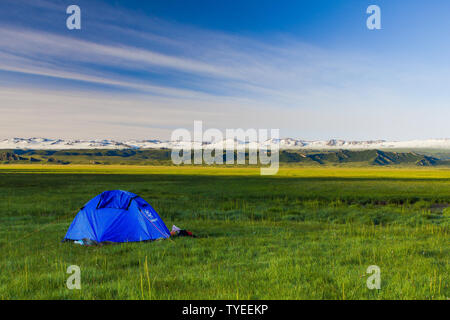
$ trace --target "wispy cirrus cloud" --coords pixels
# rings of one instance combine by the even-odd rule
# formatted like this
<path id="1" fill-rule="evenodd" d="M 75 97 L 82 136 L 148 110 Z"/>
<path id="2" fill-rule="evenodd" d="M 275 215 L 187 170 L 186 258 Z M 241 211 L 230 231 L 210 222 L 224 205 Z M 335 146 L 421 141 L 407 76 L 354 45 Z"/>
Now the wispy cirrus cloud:
<path id="1" fill-rule="evenodd" d="M 291 98 L 293 102 L 314 86 L 329 86 L 339 72 L 347 76 L 363 72 L 341 62 L 330 63 L 330 57 L 316 48 L 298 43 L 285 43 L 281 46 L 271 46 L 248 39 L 225 37 L 229 41 L 210 42 L 208 46 L 197 49 L 199 54 L 189 53 L 197 59 L 180 55 L 167 54 L 131 46 L 123 43 L 101 44 L 46 32 L 23 29 L 4 28 L 0 29 L 0 70 L 47 76 L 65 79 L 98 83 L 120 87 L 132 88 L 158 95 L 158 89 L 164 96 L 171 92 L 178 95 L 183 92 L 187 97 L 192 95 L 195 90 L 199 96 L 207 93 L 248 98 L 263 94 L 276 98 Z M 169 79 L 162 79 L 161 75 Z"/>
<path id="2" fill-rule="evenodd" d="M 85 23 L 89 30 L 79 34 L 67 32 L 63 24 L 56 28 L 44 25 L 44 30 L 37 28 L 33 29 L 8 25 L 0 29 L 0 52 L 4 53 L 2 66 L 4 70 L 38 70 L 46 75 L 68 78 L 69 73 L 76 80 L 84 79 L 98 82 L 101 77 L 105 84 L 125 85 L 129 88 L 141 87 L 145 84 L 152 84 L 151 93 L 155 93 L 154 87 L 162 86 L 199 92 L 255 99 L 264 95 L 263 101 L 269 97 L 287 103 L 296 103 L 296 99 L 303 99 L 308 90 L 331 86 L 335 78 L 339 78 L 341 87 L 345 85 L 344 80 L 367 71 L 363 59 L 355 69 L 356 57 L 341 57 L 285 36 L 276 36 L 265 42 L 247 37 L 232 35 L 216 31 L 203 30 L 168 22 L 124 9 L 118 9 L 97 1 L 96 15 Z M 65 1 L 50 1 L 40 0 L 30 5 L 48 15 L 61 16 Z M 41 15 L 34 11 L 23 16 L 33 25 L 33 20 Z M 83 2 L 82 7 L 93 13 L 94 2 Z M 10 6 L 25 5 L 23 1 L 12 2 L 5 0 Z M 60 18 L 51 20 L 62 22 Z M 14 55 L 8 58 L 5 54 Z"/>

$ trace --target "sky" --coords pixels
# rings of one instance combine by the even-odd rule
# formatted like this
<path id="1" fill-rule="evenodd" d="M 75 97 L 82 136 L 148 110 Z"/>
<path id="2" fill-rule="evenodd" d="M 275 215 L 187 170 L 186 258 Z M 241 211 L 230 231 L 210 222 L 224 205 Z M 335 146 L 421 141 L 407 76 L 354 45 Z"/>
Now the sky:
<path id="1" fill-rule="evenodd" d="M 397 140 L 450 138 L 450 98 L 450 43 L 448 39 L 450 28 L 450 1 L 380 0 L 303 1 L 231 0 L 117 0 L 111 1 L 85 0 L 1 0 L 0 5 L 0 138 L 35 137 L 74 139 L 169 139 L 173 130 L 180 128 L 193 129 L 194 120 L 202 120 L 205 128 L 232 129 L 280 129 L 281 136 L 310 140 L 329 139 L 364 140 Z M 81 7 L 81 30 L 67 30 L 67 7 L 73 3 Z M 366 27 L 367 7 L 374 4 L 381 8 L 381 30 L 370 30 Z"/>

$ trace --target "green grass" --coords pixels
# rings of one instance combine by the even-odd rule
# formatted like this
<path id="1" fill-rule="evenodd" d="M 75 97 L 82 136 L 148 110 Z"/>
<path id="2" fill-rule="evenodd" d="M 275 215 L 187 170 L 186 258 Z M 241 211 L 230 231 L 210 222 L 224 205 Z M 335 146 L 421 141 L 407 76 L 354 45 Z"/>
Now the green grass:
<path id="1" fill-rule="evenodd" d="M 260 177 L 258 168 L 236 168 L 97 166 L 55 166 L 24 165 L 20 166 L 0 166 L 0 299 L 448 299 L 450 295 L 449 282 L 450 170 L 441 169 L 361 168 L 282 168 L 276 177 Z M 163 241 L 88 248 L 59 243 L 79 208 L 100 192 L 112 189 L 124 189 L 138 194 L 152 204 L 170 228 L 172 224 L 192 230 L 199 239 L 182 238 Z M 71 265 L 81 266 L 82 290 L 68 290 L 65 285 L 68 275 L 65 270 Z M 366 268 L 377 264 L 381 269 L 381 290 L 368 290 Z"/>

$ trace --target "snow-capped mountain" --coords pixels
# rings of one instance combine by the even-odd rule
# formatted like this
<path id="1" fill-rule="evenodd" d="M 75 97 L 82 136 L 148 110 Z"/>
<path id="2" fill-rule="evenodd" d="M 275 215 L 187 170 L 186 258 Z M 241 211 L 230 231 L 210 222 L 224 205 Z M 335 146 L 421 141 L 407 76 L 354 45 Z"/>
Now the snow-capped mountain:
<path id="1" fill-rule="evenodd" d="M 311 141 L 288 138 L 284 139 L 271 139 L 261 143 L 251 143 L 234 140 L 226 140 L 214 143 L 208 143 L 173 141 L 149 140 L 129 140 L 125 141 L 105 140 L 75 140 L 32 138 L 27 139 L 21 138 L 8 139 L 0 140 L 0 149 L 49 150 L 100 149 L 167 149 L 180 148 L 188 146 L 197 147 L 210 148 L 223 147 L 224 149 L 237 147 L 252 146 L 253 148 L 279 146 L 280 149 L 298 150 L 307 149 L 313 150 L 346 149 L 358 150 L 377 149 L 450 149 L 450 139 L 437 139 L 421 140 L 399 141 L 386 141 L 382 140 L 368 141 L 323 140 Z"/>

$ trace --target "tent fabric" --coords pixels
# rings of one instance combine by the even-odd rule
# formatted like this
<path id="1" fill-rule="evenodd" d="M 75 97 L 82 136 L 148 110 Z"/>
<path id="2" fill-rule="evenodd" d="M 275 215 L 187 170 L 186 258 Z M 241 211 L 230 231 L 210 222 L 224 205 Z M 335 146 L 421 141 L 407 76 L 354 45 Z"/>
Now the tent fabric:
<path id="1" fill-rule="evenodd" d="M 109 208 L 120 209 L 128 209 L 132 200 L 138 197 L 130 192 L 122 191 L 104 191 L 100 196 L 99 201 L 97 205 L 97 209 Z"/>
<path id="2" fill-rule="evenodd" d="M 144 200 L 138 196 L 129 192 L 118 190 L 113 191 L 106 191 L 89 201 L 79 212 L 72 223 L 64 239 L 76 241 L 87 239 L 100 243 L 105 242 L 135 242 L 170 238 L 170 232 L 156 211 Z"/>

